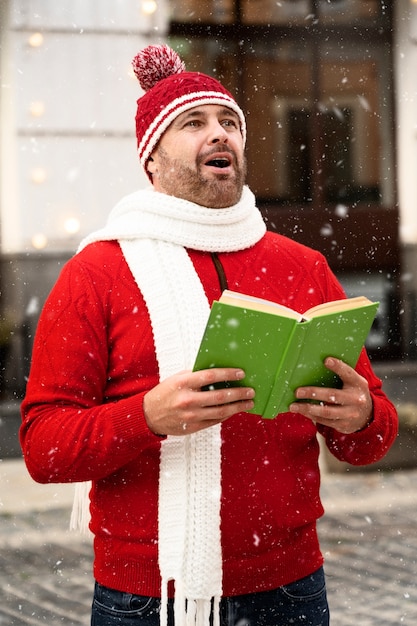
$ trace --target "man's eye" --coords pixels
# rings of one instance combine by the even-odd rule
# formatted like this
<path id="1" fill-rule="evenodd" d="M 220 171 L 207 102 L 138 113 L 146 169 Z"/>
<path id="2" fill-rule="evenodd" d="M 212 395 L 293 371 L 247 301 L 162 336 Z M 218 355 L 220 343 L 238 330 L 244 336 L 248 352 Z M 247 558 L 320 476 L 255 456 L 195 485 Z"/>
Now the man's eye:
<path id="1" fill-rule="evenodd" d="M 236 121 L 231 119 L 228 119 L 223 121 L 223 125 L 230 127 L 237 128 L 237 124 Z"/>

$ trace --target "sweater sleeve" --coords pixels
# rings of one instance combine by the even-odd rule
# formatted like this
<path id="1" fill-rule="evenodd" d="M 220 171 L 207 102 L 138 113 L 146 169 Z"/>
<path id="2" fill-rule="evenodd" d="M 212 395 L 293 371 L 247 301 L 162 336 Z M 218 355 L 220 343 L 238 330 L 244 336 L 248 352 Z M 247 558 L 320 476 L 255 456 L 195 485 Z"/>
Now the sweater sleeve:
<path id="1" fill-rule="evenodd" d="M 43 309 L 35 337 L 31 368 L 25 397 L 22 403 L 22 425 L 20 431 L 20 439 L 27 467 L 33 478 L 39 482 L 68 482 L 100 479 L 112 473 L 140 454 L 146 447 L 159 445 L 160 440 L 148 429 L 143 412 L 143 397 L 149 387 L 157 383 L 157 377 L 140 377 L 141 348 L 146 343 L 140 332 L 134 333 L 129 315 L 117 317 L 115 310 L 123 311 L 128 305 L 115 307 L 113 301 L 123 299 L 123 278 L 118 277 L 118 288 L 101 268 L 94 271 L 76 255 L 64 268 Z M 125 373 L 133 363 L 137 364 L 127 380 Z M 122 344 L 126 335 L 131 338 L 129 344 Z M 148 328 L 141 318 L 137 326 Z M 123 324 L 130 327 L 131 332 L 126 334 Z M 131 334 L 140 337 L 136 343 Z M 130 309 L 136 310 L 134 306 L 129 304 Z"/>
<path id="2" fill-rule="evenodd" d="M 327 445 L 332 454 L 338 459 L 354 465 L 365 465 L 373 463 L 383 458 L 393 443 L 398 433 L 398 418 L 396 409 L 383 391 L 381 380 L 374 374 L 365 350 L 363 350 L 355 370 L 367 379 L 373 403 L 373 414 L 371 423 L 366 427 L 358 432 L 346 435 L 331 428 L 319 426 L 319 430 L 324 437 Z"/>
<path id="3" fill-rule="evenodd" d="M 333 455 L 340 460 L 355 465 L 364 465 L 371 464 L 381 459 L 387 452 L 392 445 L 398 433 L 398 417 L 396 409 L 382 389 L 382 381 L 374 374 L 367 352 L 363 349 L 355 369 L 362 376 L 367 380 L 373 404 L 373 414 L 371 423 L 365 428 L 358 432 L 349 435 L 343 434 L 331 428 L 318 425 L 319 432 L 324 436 L 327 446 Z M 339 282 L 328 266 L 327 261 L 319 254 L 315 264 L 314 273 L 317 283 L 317 291 L 324 289 L 322 293 L 323 301 L 330 301 L 345 297 L 344 292 Z"/>
<path id="4" fill-rule="evenodd" d="M 392 445 L 398 433 L 398 416 L 395 407 L 385 394 L 382 388 L 382 381 L 375 375 L 365 349 L 363 349 L 355 369 L 362 376 L 367 380 L 372 400 L 373 408 L 372 421 L 368 426 L 358 432 L 346 435 L 331 428 L 320 426 L 319 430 L 325 438 L 327 446 L 332 454 L 338 459 L 354 465 L 368 465 L 380 460 L 388 451 Z M 329 268 L 327 268 L 327 292 L 325 296 L 325 300 L 337 300 L 345 295 L 338 281 Z"/>

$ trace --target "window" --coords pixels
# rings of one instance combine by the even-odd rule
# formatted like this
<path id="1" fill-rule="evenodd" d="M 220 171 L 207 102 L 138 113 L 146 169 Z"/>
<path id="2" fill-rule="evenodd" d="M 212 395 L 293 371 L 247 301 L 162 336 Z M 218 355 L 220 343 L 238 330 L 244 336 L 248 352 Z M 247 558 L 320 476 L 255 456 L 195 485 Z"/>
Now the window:
<path id="1" fill-rule="evenodd" d="M 308 0 L 282 0 L 278 2 L 274 0 L 242 0 L 242 16 L 243 22 L 250 24 L 262 23 L 296 25 L 301 25 L 308 21 L 319 19 L 325 24 L 350 23 L 363 20 L 364 21 L 379 17 L 379 0 L 321 0 L 315 3 Z"/>
<path id="2" fill-rule="evenodd" d="M 302 25 L 307 21 L 317 19 L 334 24 L 365 22 L 380 18 L 382 10 L 379 0 L 321 0 L 317 1 L 305 0 L 243 0 L 237 2 L 233 0 L 174 0 L 170 2 L 172 22 L 205 23 L 224 24 L 240 21 L 245 24 Z"/>
<path id="3" fill-rule="evenodd" d="M 321 206 L 325 203 L 347 203 L 351 206 L 364 201 L 388 207 L 394 205 L 391 74 L 390 19 L 378 0 L 255 0 L 202 2 L 181 0 L 172 4 L 172 42 L 186 61 L 188 69 L 198 69 L 217 76 L 237 95 L 248 117 L 248 141 L 249 183 L 260 200 L 285 205 Z"/>

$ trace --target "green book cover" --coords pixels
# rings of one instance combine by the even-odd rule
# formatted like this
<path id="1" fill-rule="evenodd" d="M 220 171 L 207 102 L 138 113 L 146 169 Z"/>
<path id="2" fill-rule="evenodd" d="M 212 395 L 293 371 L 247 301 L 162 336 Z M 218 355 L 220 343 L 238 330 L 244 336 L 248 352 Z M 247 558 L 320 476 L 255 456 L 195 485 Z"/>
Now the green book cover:
<path id="1" fill-rule="evenodd" d="M 340 382 L 336 376 L 324 367 L 323 360 L 328 356 L 337 357 L 354 367 L 373 322 L 379 304 L 362 297 L 321 304 L 302 315 L 285 307 L 225 290 L 220 300 L 213 303 L 194 366 L 193 371 L 215 367 L 238 367 L 245 370 L 246 376 L 242 381 L 234 381 L 227 384 L 253 387 L 256 393 L 254 407 L 251 412 L 267 418 L 274 418 L 279 413 L 287 411 L 290 403 L 295 399 L 294 392 L 297 387 L 308 385 L 332 387 L 337 387 Z"/>

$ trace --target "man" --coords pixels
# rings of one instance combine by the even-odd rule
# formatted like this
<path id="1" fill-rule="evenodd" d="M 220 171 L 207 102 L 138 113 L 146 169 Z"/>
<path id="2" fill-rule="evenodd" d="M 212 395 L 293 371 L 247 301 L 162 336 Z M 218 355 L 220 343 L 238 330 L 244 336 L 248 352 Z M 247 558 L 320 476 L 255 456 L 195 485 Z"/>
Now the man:
<path id="1" fill-rule="evenodd" d="M 215 383 L 244 378 L 244 371 L 234 368 L 191 371 L 211 304 L 225 287 L 282 303 L 301 311 L 321 302 L 345 297 L 322 255 L 277 234 L 268 233 L 245 180 L 245 116 L 231 95 L 217 80 L 203 74 L 186 72 L 180 58 L 166 46 L 149 46 L 134 59 L 134 68 L 146 93 L 138 101 L 136 124 L 139 158 L 153 186 L 126 197 L 113 209 L 106 227 L 86 239 L 61 274 L 46 303 L 38 326 L 26 396 L 22 406 L 21 442 L 27 466 L 34 479 L 41 482 L 93 481 L 90 496 L 90 528 L 94 535 L 96 584 L 92 615 L 92 626 L 175 624 L 220 624 L 230 626 L 328 625 L 329 616 L 316 521 L 324 512 L 319 498 L 318 430 L 336 457 L 357 465 L 375 462 L 387 452 L 397 433 L 397 417 L 363 351 L 355 370 L 328 355 L 326 366 L 341 377 L 343 389 L 300 388 L 289 412 L 267 421 L 252 413 L 254 390 L 244 387 L 216 388 Z"/>

